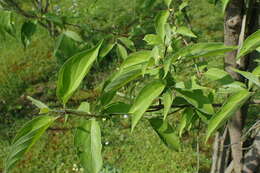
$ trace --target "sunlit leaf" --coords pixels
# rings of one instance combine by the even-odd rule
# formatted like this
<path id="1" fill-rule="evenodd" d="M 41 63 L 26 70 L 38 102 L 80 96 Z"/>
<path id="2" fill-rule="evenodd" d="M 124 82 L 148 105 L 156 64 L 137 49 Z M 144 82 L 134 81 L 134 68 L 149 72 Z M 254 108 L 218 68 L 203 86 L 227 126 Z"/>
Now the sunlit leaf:
<path id="1" fill-rule="evenodd" d="M 121 66 L 121 69 L 124 68 L 130 67 L 131 66 L 140 64 L 148 61 L 151 57 L 151 51 L 139 51 L 134 53 L 133 53 L 128 56 L 125 60 Z"/>
<path id="2" fill-rule="evenodd" d="M 237 110 L 246 102 L 251 95 L 247 90 L 242 90 L 238 92 L 229 97 L 225 104 L 221 107 L 219 111 L 213 116 L 209 122 L 206 137 L 206 142 L 210 136 L 220 127 L 229 119 L 234 115 Z"/>
<path id="3" fill-rule="evenodd" d="M 211 69 L 207 69 L 209 70 L 205 73 L 204 74 L 208 79 L 212 81 L 216 81 L 223 85 L 229 84 L 233 82 L 234 82 L 233 78 L 225 71 L 221 69 L 215 68 L 209 68 Z"/>
<path id="4" fill-rule="evenodd" d="M 63 32 L 66 36 L 74 40 L 79 42 L 83 42 L 83 40 L 81 36 L 77 33 L 73 31 L 69 30 L 68 30 L 64 32 Z"/>
<path id="5" fill-rule="evenodd" d="M 159 12 L 157 16 L 156 15 L 155 24 L 155 28 L 157 33 L 161 38 L 163 41 L 165 37 L 165 26 L 167 22 L 168 18 L 170 14 L 171 13 L 167 10 L 162 10 L 164 11 Z"/>
<path id="6" fill-rule="evenodd" d="M 129 112 L 131 105 L 121 102 L 118 102 L 110 104 L 105 107 L 103 112 L 105 113 L 112 114 L 127 114 Z"/>
<path id="7" fill-rule="evenodd" d="M 196 38 L 198 37 L 187 27 L 183 26 L 180 27 L 178 27 L 176 31 L 177 33 L 182 35 L 185 36 Z"/>
<path id="8" fill-rule="evenodd" d="M 230 1 L 231 0 L 221 0 L 222 2 L 222 12 L 225 13 L 225 11 Z"/>
<path id="9" fill-rule="evenodd" d="M 95 48 L 88 50 L 83 51 L 75 55 L 68 60 L 66 62 L 61 68 L 59 72 L 58 78 L 57 91 L 57 95 L 58 97 L 62 102 L 65 105 L 74 92 L 79 86 L 81 82 L 87 74 L 89 71 L 92 65 L 96 59 L 98 55 L 99 50 L 101 46 L 102 42 L 95 47 Z"/>
<path id="10" fill-rule="evenodd" d="M 254 74 L 249 72 L 243 71 L 236 69 L 232 68 L 232 70 L 240 74 L 253 83 L 260 87 L 260 81 L 258 76 L 254 75 Z"/>
<path id="11" fill-rule="evenodd" d="M 152 103 L 154 99 L 155 99 L 161 94 L 165 87 L 165 83 L 160 80 L 156 80 L 146 85 L 140 92 L 134 102 L 129 112 L 130 113 L 132 114 L 132 131 L 145 112 Z"/>
<path id="12" fill-rule="evenodd" d="M 99 173 L 99 172 L 102 168 L 102 164 L 103 164 L 101 152 L 102 148 L 101 137 L 101 133 L 100 128 L 98 122 L 94 119 L 90 119 L 92 120 L 81 120 L 81 126 L 77 128 L 75 135 L 75 137 L 74 142 L 77 149 L 80 162 L 82 166 L 85 170 L 85 172 L 92 173 Z"/>
<path id="13" fill-rule="evenodd" d="M 118 38 L 127 48 L 133 51 L 135 51 L 135 49 L 134 42 L 129 39 L 125 37 L 121 37 L 119 38 Z"/>
<path id="14" fill-rule="evenodd" d="M 47 105 L 40 101 L 33 98 L 29 96 L 27 96 L 27 100 L 28 99 L 36 106 L 40 109 L 40 110 L 39 114 L 46 113 L 47 113 L 51 110 L 50 109 Z"/>
<path id="15" fill-rule="evenodd" d="M 182 136 L 184 129 L 189 126 L 192 121 L 192 120 L 194 116 L 194 112 L 192 108 L 186 108 L 182 113 L 182 115 L 179 126 L 179 136 Z"/>
<path id="16" fill-rule="evenodd" d="M 22 157 L 35 143 L 42 135 L 49 126 L 53 123 L 56 118 L 55 117 L 47 116 L 40 116 L 26 123 L 19 131 L 15 137 L 10 148 L 10 152 L 8 154 L 6 158 L 4 172 L 7 173 L 11 171 L 11 170 L 15 165 Z"/>
<path id="17" fill-rule="evenodd" d="M 149 46 L 150 45 L 159 45 L 163 44 L 163 42 L 161 38 L 160 37 L 160 36 L 153 34 L 147 34 L 144 38 L 143 40 L 147 42 Z"/>
<path id="18" fill-rule="evenodd" d="M 121 59 L 126 59 L 128 55 L 127 51 L 124 46 L 120 45 L 122 44 L 117 44 L 117 49 L 116 49 L 118 57 L 123 58 Z"/>
<path id="19" fill-rule="evenodd" d="M 174 98 L 174 96 L 173 92 L 169 89 L 163 94 L 164 112 L 163 110 L 164 120 L 166 119 L 167 115 L 169 112 L 171 108 L 172 103 Z"/>

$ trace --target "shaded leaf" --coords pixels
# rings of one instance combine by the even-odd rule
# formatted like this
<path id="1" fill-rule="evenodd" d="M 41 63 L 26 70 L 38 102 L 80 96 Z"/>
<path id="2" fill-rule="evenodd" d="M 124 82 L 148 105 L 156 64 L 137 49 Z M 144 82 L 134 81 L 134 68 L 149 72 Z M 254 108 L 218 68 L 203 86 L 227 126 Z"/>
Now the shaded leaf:
<path id="1" fill-rule="evenodd" d="M 192 108 L 185 108 L 185 109 L 182 113 L 182 115 L 179 126 L 179 136 L 182 136 L 184 129 L 188 127 L 192 121 L 192 120 L 194 116 L 194 112 Z"/>
<path id="2" fill-rule="evenodd" d="M 118 38 L 127 48 L 133 51 L 135 51 L 135 49 L 134 42 L 129 39 L 125 37 L 121 37 L 119 38 Z"/>
<path id="3" fill-rule="evenodd" d="M 234 82 L 233 78 L 225 71 L 221 69 L 215 68 L 211 68 L 205 73 L 204 74 L 205 76 L 212 81 L 216 81 L 223 85 L 229 84 L 233 82 Z"/>
<path id="4" fill-rule="evenodd" d="M 164 112 L 163 110 L 164 120 L 165 120 L 167 116 L 167 115 L 169 112 L 171 108 L 172 103 L 174 98 L 173 92 L 169 89 L 163 94 Z"/>
<path id="5" fill-rule="evenodd" d="M 109 114 L 127 114 L 129 112 L 131 105 L 121 102 L 115 102 L 117 103 L 113 103 L 105 107 L 103 112 Z"/>
<path id="6" fill-rule="evenodd" d="M 159 136 L 166 146 L 172 150 L 179 151 L 180 149 L 180 140 L 169 123 L 166 121 L 161 120 L 163 119 L 157 118 L 153 118 L 149 120 L 150 123 L 153 128 Z"/>
<path id="7" fill-rule="evenodd" d="M 40 110 L 39 114 L 46 113 L 47 113 L 51 110 L 50 109 L 47 105 L 40 101 L 33 98 L 29 96 L 27 96 L 27 100 L 28 98 L 34 105 L 40 109 Z"/>
<path id="8" fill-rule="evenodd" d="M 163 42 L 161 38 L 159 38 L 161 37 L 155 34 L 148 34 L 146 35 L 145 36 L 143 40 L 147 42 L 149 46 L 150 45 L 158 45 L 163 44 Z"/>
<path id="9" fill-rule="evenodd" d="M 260 81 L 258 77 L 259 76 L 254 75 L 254 74 L 249 72 L 243 71 L 236 69 L 232 68 L 232 70 L 240 74 L 250 81 L 251 82 L 255 84 L 260 87 Z"/>
<path id="10" fill-rule="evenodd" d="M 74 40 L 79 42 L 83 42 L 83 40 L 79 34 L 73 31 L 68 30 L 62 33 L 65 33 L 63 34 L 70 38 Z"/>
<path id="11" fill-rule="evenodd" d="M 28 45 L 31 43 L 31 39 L 33 35 L 36 31 L 37 25 L 34 23 L 30 21 L 27 21 L 23 23 L 21 30 L 21 39 L 22 43 L 25 48 L 29 46 Z"/>
<path id="12" fill-rule="evenodd" d="M 230 1 L 231 0 L 221 0 L 222 2 L 222 12 L 225 13 L 225 11 Z"/>

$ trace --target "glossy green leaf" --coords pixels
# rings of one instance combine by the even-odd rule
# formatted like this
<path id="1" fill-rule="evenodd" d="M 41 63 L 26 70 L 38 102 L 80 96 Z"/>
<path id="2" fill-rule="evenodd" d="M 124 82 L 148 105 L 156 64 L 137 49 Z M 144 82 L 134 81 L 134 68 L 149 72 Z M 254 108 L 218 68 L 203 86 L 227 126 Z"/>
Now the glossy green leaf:
<path id="1" fill-rule="evenodd" d="M 120 45 L 122 44 L 117 44 L 117 49 L 116 49 L 118 57 L 123 58 L 121 59 L 126 59 L 128 55 L 127 51 L 124 46 Z"/>
<path id="2" fill-rule="evenodd" d="M 260 81 L 258 76 L 254 75 L 254 74 L 249 72 L 243 71 L 236 69 L 232 68 L 232 70 L 240 74 L 250 81 L 251 82 L 255 84 L 260 87 Z"/>
<path id="3" fill-rule="evenodd" d="M 34 33 L 36 32 L 37 26 L 36 24 L 30 21 L 27 21 L 23 23 L 21 30 L 21 39 L 22 43 L 25 48 L 28 47 L 29 44 L 31 43 L 31 39 Z"/>
<path id="4" fill-rule="evenodd" d="M 135 49 L 134 42 L 129 39 L 125 37 L 119 37 L 121 38 L 117 38 L 125 45 L 123 46 L 127 46 L 125 47 L 131 50 L 134 51 L 135 51 Z"/>
<path id="5" fill-rule="evenodd" d="M 192 121 L 192 120 L 194 116 L 194 112 L 192 108 L 186 108 L 182 113 L 182 115 L 179 126 L 179 136 L 182 136 L 184 129 L 189 126 Z"/>
<path id="6" fill-rule="evenodd" d="M 140 76 L 141 76 L 142 72 L 142 68 L 141 70 L 140 66 L 132 66 L 134 67 L 129 67 L 124 69 L 114 76 L 109 84 L 105 87 L 104 91 L 106 92 L 115 91 L 123 86 L 128 83 L 134 80 Z"/>
<path id="7" fill-rule="evenodd" d="M 50 109 L 47 105 L 40 101 L 33 98 L 29 96 L 27 96 L 27 99 L 31 101 L 34 105 L 40 109 L 40 110 L 39 114 L 46 113 L 47 113 L 51 110 Z"/>
<path id="8" fill-rule="evenodd" d="M 83 51 L 75 55 L 68 60 L 61 68 L 59 72 L 58 79 L 57 90 L 57 94 L 58 98 L 62 101 L 63 104 L 66 104 L 69 99 L 74 92 L 79 86 L 81 82 L 84 78 L 90 69 L 92 65 L 96 59 L 98 55 L 99 50 L 101 46 L 102 42 L 95 47 L 95 48 L 88 50 Z"/>
<path id="9" fill-rule="evenodd" d="M 181 146 L 180 144 L 180 140 L 173 129 L 173 128 L 168 122 L 163 120 L 159 118 L 153 118 L 149 120 L 150 123 L 153 128 L 164 143 L 166 146 L 172 150 L 177 151 L 179 151 Z"/>
<path id="10" fill-rule="evenodd" d="M 127 114 L 129 112 L 131 105 L 121 102 L 118 102 L 110 104 L 105 107 L 103 112 L 109 114 Z"/>
<path id="11" fill-rule="evenodd" d="M 157 16 L 156 17 L 155 22 L 155 26 L 156 32 L 161 38 L 161 40 L 164 40 L 165 36 L 165 26 L 167 22 L 168 18 L 170 14 L 171 13 L 167 10 L 162 10 L 164 11 L 159 12 Z"/>
<path id="12" fill-rule="evenodd" d="M 55 117 L 47 116 L 40 116 L 26 123 L 19 131 L 12 142 L 9 153 L 8 154 L 6 158 L 4 172 L 7 173 L 11 171 L 11 170 L 15 165 L 22 157 L 35 143 L 42 135 L 49 126 L 53 123 L 56 118 Z"/>
<path id="13" fill-rule="evenodd" d="M 212 81 L 216 81 L 223 85 L 229 84 L 233 82 L 234 82 L 233 78 L 225 71 L 221 69 L 215 68 L 211 68 L 205 73 L 204 74 L 205 76 Z"/>
<path id="14" fill-rule="evenodd" d="M 173 92 L 169 89 L 163 94 L 164 112 L 163 110 L 164 120 L 166 119 L 167 115 L 169 112 L 171 108 L 172 103 L 174 98 L 174 96 Z"/>
<path id="15" fill-rule="evenodd" d="M 212 105 L 208 97 L 206 97 L 202 91 L 203 90 L 195 90 L 181 89 L 177 89 L 176 87 L 176 91 L 188 102 L 201 111 L 207 114 L 214 114 L 214 110 Z"/>
<path id="16" fill-rule="evenodd" d="M 154 99 L 155 99 L 161 94 L 165 87 L 165 83 L 160 80 L 156 80 L 146 85 L 140 92 L 134 102 L 129 112 L 130 113 L 132 114 L 132 132 L 134 128 L 143 115 L 152 103 Z"/>
<path id="17" fill-rule="evenodd" d="M 188 58 L 194 58 L 203 57 L 216 56 L 223 55 L 226 53 L 237 49 L 237 47 L 235 46 L 226 46 L 222 43 L 196 43 L 198 44 L 189 45 L 177 52 L 175 56 L 179 57 L 180 56 Z"/>
<path id="18" fill-rule="evenodd" d="M 178 27 L 176 31 L 177 33 L 182 35 L 185 36 L 196 38 L 198 37 L 189 29 L 189 28 L 185 26 L 180 26 L 182 27 Z"/>
<path id="19" fill-rule="evenodd" d="M 231 0 L 221 0 L 222 2 L 222 12 L 225 13 L 225 11 L 230 1 Z"/>
<path id="20" fill-rule="evenodd" d="M 73 31 L 68 30 L 62 33 L 65 33 L 63 34 L 70 38 L 74 40 L 79 42 L 83 42 L 83 40 L 81 36 L 77 33 Z"/>
<path id="21" fill-rule="evenodd" d="M 241 58 L 241 57 L 246 55 L 251 52 L 255 50 L 259 47 L 260 47 L 260 30 L 257 31 L 249 36 L 250 37 L 247 37 L 242 46 L 240 50 L 238 56 L 237 54 L 237 59 Z"/>
<path id="22" fill-rule="evenodd" d="M 238 109 L 248 100 L 251 95 L 247 90 L 242 90 L 238 92 L 229 97 L 227 101 L 220 109 L 211 119 L 209 122 L 206 137 L 206 142 L 210 136 L 220 127 L 229 119 L 233 116 Z"/>
<path id="23" fill-rule="evenodd" d="M 150 45 L 159 45 L 163 44 L 163 42 L 161 38 L 159 38 L 161 37 L 155 34 L 147 34 L 144 38 L 143 40 L 147 42 L 149 46 Z"/>
<path id="24" fill-rule="evenodd" d="M 92 173 L 99 173 L 102 168 L 102 164 L 103 164 L 101 152 L 102 148 L 101 137 L 101 133 L 100 128 L 98 122 L 94 119 L 90 119 L 92 120 L 81 120 L 81 126 L 77 128 L 75 135 L 75 137 L 74 142 L 77 149 L 80 162 L 82 166 L 85 170 L 85 172 Z"/>
<path id="25" fill-rule="evenodd" d="M 121 69 L 136 65 L 146 62 L 151 58 L 151 51 L 140 51 L 133 53 L 128 56 L 125 60 L 121 66 Z"/>

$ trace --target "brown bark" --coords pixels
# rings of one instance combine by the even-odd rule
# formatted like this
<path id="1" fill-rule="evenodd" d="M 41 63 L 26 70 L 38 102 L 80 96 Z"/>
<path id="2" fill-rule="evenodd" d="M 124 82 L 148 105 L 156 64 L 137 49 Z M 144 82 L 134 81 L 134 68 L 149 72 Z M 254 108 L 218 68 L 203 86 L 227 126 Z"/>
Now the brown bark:
<path id="1" fill-rule="evenodd" d="M 224 39 L 225 45 L 238 45 L 241 28 L 242 18 L 242 13 L 244 1 L 242 0 L 231 0 L 227 8 L 224 23 Z M 241 139 L 243 116 L 242 110 L 238 110 L 228 124 L 230 137 L 231 147 L 231 152 L 233 160 L 234 165 L 235 173 L 241 173 L 242 167 L 242 146 Z M 240 80 L 240 76 L 236 73 L 232 71 L 230 67 L 236 68 L 237 66 L 236 59 L 237 51 L 234 51 L 227 53 L 225 59 L 225 70 L 236 80 Z"/>

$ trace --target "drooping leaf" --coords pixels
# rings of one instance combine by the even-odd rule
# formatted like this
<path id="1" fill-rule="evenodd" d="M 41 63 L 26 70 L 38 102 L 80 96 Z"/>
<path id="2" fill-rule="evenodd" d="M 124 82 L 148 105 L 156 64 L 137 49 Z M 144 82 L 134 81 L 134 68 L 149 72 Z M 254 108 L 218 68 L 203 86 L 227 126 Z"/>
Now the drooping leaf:
<path id="1" fill-rule="evenodd" d="M 47 105 L 40 101 L 33 98 L 29 96 L 27 96 L 27 100 L 28 99 L 36 106 L 40 109 L 40 110 L 39 114 L 46 113 L 47 113 L 51 110 L 50 109 Z"/>
<path id="2" fill-rule="evenodd" d="M 125 60 L 121 66 L 121 69 L 136 65 L 146 62 L 151 58 L 151 51 L 140 51 L 133 53 L 128 56 Z"/>
<path id="3" fill-rule="evenodd" d="M 163 94 L 164 112 L 163 110 L 164 120 L 165 120 L 167 116 L 167 115 L 169 112 L 171 108 L 172 103 L 174 98 L 173 92 L 169 89 Z"/>
<path id="4" fill-rule="evenodd" d="M 188 2 L 189 1 L 184 1 L 180 4 L 179 9 L 181 11 L 189 5 Z"/>
<path id="5" fill-rule="evenodd" d="M 83 42 L 83 40 L 81 36 L 77 33 L 73 31 L 69 30 L 66 31 L 62 33 L 65 33 L 63 34 L 70 38 L 74 40 L 79 42 Z"/>
<path id="6" fill-rule="evenodd" d="M 134 42 L 129 39 L 125 37 L 121 37 L 119 38 L 118 38 L 127 48 L 133 51 L 135 51 L 135 49 Z"/>
<path id="7" fill-rule="evenodd" d="M 155 34 L 148 34 L 146 35 L 145 36 L 143 40 L 147 42 L 149 46 L 150 45 L 159 45 L 163 44 L 163 42 L 161 38 L 159 38 L 161 37 Z"/>
<path id="8" fill-rule="evenodd" d="M 30 21 L 27 21 L 23 23 L 21 30 L 21 39 L 22 43 L 25 48 L 29 46 L 28 45 L 31 43 L 31 39 L 33 35 L 36 31 L 37 25 L 34 23 Z"/>
<path id="9" fill-rule="evenodd" d="M 131 105 L 121 102 L 115 102 L 117 103 L 113 103 L 105 107 L 103 112 L 109 114 L 127 114 L 129 112 Z"/>
<path id="10" fill-rule="evenodd" d="M 233 116 L 238 109 L 247 101 L 251 94 L 246 90 L 242 90 L 238 92 L 229 97 L 227 101 L 220 109 L 211 119 L 209 122 L 207 131 L 206 140 L 207 141 L 210 136 L 220 127 L 229 119 Z"/>
<path id="11" fill-rule="evenodd" d="M 74 142 L 77 149 L 80 162 L 86 173 L 98 173 L 102 168 L 102 164 L 103 164 L 101 151 L 102 149 L 101 137 L 101 133 L 100 128 L 98 122 L 94 119 L 90 119 L 92 120 L 82 120 L 81 126 L 77 128 L 75 135 L 75 137 Z"/>
<path id="12" fill-rule="evenodd" d="M 184 89 L 180 89 L 176 88 L 176 91 L 188 102 L 201 111 L 207 114 L 214 114 L 214 110 L 212 105 L 211 102 L 208 97 L 207 97 L 203 94 L 202 90 L 197 90 L 199 89 L 194 90 Z"/>
<path id="13" fill-rule="evenodd" d="M 177 33 L 182 35 L 185 36 L 196 38 L 198 37 L 187 27 L 183 26 L 180 27 L 178 27 L 176 31 Z"/>
<path id="14" fill-rule="evenodd" d="M 167 22 L 168 18 L 170 14 L 171 13 L 167 10 L 162 10 L 164 11 L 159 12 L 157 16 L 156 17 L 155 21 L 155 25 L 156 33 L 162 38 L 160 39 L 164 41 L 165 35 L 165 26 Z"/>
<path id="15" fill-rule="evenodd" d="M 58 97 L 62 102 L 64 105 L 79 86 L 81 82 L 84 78 L 90 69 L 93 63 L 96 59 L 98 55 L 99 50 L 101 46 L 102 42 L 95 47 L 95 48 L 88 50 L 83 51 L 75 55 L 68 60 L 61 68 L 59 72 L 57 88 L 57 95 Z"/>
<path id="16" fill-rule="evenodd" d="M 192 120 L 194 116 L 194 112 L 192 108 L 186 108 L 182 113 L 182 115 L 179 126 L 179 136 L 182 136 L 184 129 L 189 126 L 192 121 Z"/>
<path id="17" fill-rule="evenodd" d="M 118 57 L 123 58 L 121 59 L 126 59 L 128 55 L 127 51 L 124 46 L 120 45 L 122 44 L 117 43 L 117 49 L 116 49 Z"/>
<path id="18" fill-rule="evenodd" d="M 132 131 L 142 116 L 152 103 L 154 99 L 155 99 L 161 94 L 165 87 L 165 85 L 163 81 L 159 80 L 156 80 L 146 85 L 140 92 L 134 102 L 129 112 L 131 115 L 132 113 Z"/>
<path id="19" fill-rule="evenodd" d="M 238 56 L 237 54 L 237 59 L 241 58 L 241 57 L 246 55 L 251 52 L 255 50 L 259 47 L 260 47 L 260 30 L 257 31 L 249 36 L 250 37 L 247 37 L 242 46 L 240 50 Z"/>
<path id="20" fill-rule="evenodd" d="M 180 149 L 180 140 L 173 129 L 173 128 L 168 122 L 163 120 L 159 118 L 153 118 L 149 120 L 150 123 L 153 128 L 164 143 L 166 146 L 172 150 L 179 151 Z"/>
<path id="21" fill-rule="evenodd" d="M 99 62 L 103 60 L 103 59 L 113 48 L 115 44 L 113 43 L 109 43 L 111 42 L 105 44 L 104 43 L 101 47 L 99 55 Z"/>
<path id="22" fill-rule="evenodd" d="M 258 77 L 259 76 L 254 75 L 254 74 L 249 72 L 243 71 L 236 69 L 232 68 L 232 70 L 240 74 L 253 83 L 260 87 L 260 81 Z"/>
<path id="23" fill-rule="evenodd" d="M 47 116 L 40 116 L 26 123 L 19 131 L 15 137 L 11 145 L 10 150 L 6 158 L 4 172 L 7 173 L 11 171 L 11 170 L 15 165 L 22 157 L 35 143 L 42 135 L 49 126 L 53 123 L 56 118 L 55 117 Z"/>
<path id="24" fill-rule="evenodd" d="M 225 71 L 221 69 L 215 68 L 211 68 L 205 73 L 204 74 L 205 76 L 212 81 L 216 81 L 223 85 L 229 84 L 233 82 L 234 82 L 233 78 Z"/>
<path id="25" fill-rule="evenodd" d="M 105 87 L 104 91 L 106 92 L 115 91 L 123 86 L 128 83 L 134 80 L 142 74 L 142 68 L 141 70 L 140 66 L 131 66 L 127 68 L 125 68 L 117 74 L 112 78 L 110 83 Z"/>

